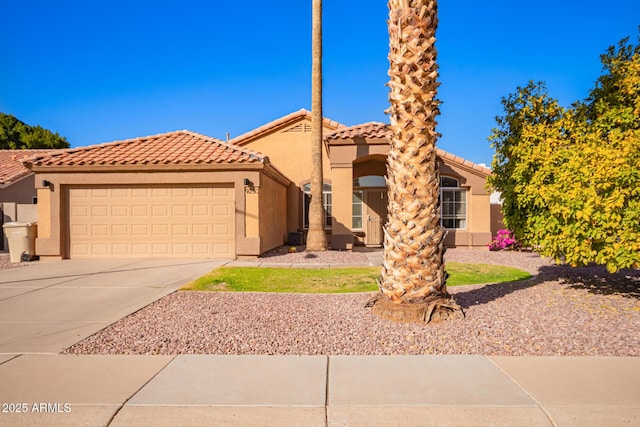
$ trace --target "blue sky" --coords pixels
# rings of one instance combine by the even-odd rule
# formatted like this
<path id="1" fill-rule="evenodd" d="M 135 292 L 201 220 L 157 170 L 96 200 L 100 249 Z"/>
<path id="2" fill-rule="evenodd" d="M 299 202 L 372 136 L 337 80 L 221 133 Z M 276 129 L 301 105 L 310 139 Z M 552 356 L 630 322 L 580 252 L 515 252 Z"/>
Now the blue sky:
<path id="1" fill-rule="evenodd" d="M 33 125 L 37 124 L 66 136 L 74 147 L 185 129 L 224 139 L 227 132 L 233 137 L 301 108 L 310 109 L 311 29 L 311 0 L 219 2 L 183 0 L 39 1 L 5 1 L 0 28 L 0 110 Z M 439 119 L 440 147 L 475 162 L 490 164 L 493 154 L 487 139 L 501 111 L 500 99 L 531 80 L 546 81 L 550 94 L 566 105 L 585 97 L 602 70 L 598 55 L 627 35 L 635 41 L 640 20 L 640 4 L 637 0 L 583 1 L 501 1 L 483 2 L 453 0 L 440 2 L 437 42 L 441 86 L 439 96 L 443 102 Z M 388 104 L 386 87 L 388 62 L 387 3 L 381 0 L 324 0 L 324 116 L 348 125 L 374 121 L 389 122 L 384 112 Z"/>

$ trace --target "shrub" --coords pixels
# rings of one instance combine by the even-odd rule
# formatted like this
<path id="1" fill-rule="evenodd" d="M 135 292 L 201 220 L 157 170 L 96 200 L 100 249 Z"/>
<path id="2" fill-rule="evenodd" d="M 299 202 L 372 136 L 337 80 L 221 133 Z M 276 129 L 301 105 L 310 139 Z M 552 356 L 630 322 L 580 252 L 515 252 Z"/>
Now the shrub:
<path id="1" fill-rule="evenodd" d="M 496 236 L 493 240 L 488 246 L 491 251 L 508 250 L 512 250 L 517 249 L 518 245 L 512 231 L 504 229 L 498 231 Z"/>

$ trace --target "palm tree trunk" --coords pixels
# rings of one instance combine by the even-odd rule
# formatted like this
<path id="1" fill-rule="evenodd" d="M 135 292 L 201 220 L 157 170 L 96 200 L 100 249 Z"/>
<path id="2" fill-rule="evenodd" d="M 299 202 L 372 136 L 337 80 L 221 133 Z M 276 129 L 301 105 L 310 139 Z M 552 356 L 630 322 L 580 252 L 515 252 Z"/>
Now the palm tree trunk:
<path id="1" fill-rule="evenodd" d="M 387 182 L 389 199 L 389 217 L 384 229 L 384 256 L 379 295 L 368 303 L 376 314 L 395 321 L 426 322 L 462 316 L 462 311 L 447 292 L 443 255 L 444 230 L 440 223 L 439 178 L 436 166 L 436 117 L 439 113 L 439 102 L 436 98 L 438 70 L 436 60 L 435 33 L 437 25 L 437 0 L 389 0 L 390 65 L 389 76 L 390 121 L 392 133 L 388 164 Z"/>
<path id="2" fill-rule="evenodd" d="M 322 130 L 323 123 L 322 100 L 322 0 L 313 0 L 312 5 L 313 10 L 312 39 L 312 112 L 311 185 L 311 198 L 309 210 L 309 227 L 306 245 L 306 251 L 325 251 L 328 247 L 326 235 L 324 229 L 323 184 L 323 168 L 322 164 L 323 136 Z"/>

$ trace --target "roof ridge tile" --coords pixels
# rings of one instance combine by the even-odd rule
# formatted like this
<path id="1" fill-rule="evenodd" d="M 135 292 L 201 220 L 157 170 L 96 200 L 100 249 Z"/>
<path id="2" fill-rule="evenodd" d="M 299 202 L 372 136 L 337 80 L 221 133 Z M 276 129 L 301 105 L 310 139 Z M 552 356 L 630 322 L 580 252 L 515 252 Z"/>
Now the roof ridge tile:
<path id="1" fill-rule="evenodd" d="M 278 127 L 283 126 L 300 118 L 306 117 L 311 118 L 311 112 L 303 108 L 299 110 L 273 120 L 254 129 L 245 133 L 230 139 L 229 143 L 237 144 L 246 142 L 251 139 Z M 344 127 L 346 126 L 323 116 L 323 124 L 331 127 L 338 128 Z"/>
<path id="2" fill-rule="evenodd" d="M 147 165 L 186 164 L 202 164 L 220 162 L 238 163 L 259 161 L 264 162 L 266 158 L 263 154 L 195 132 L 187 130 L 181 130 L 148 136 L 140 137 L 70 149 L 56 155 L 44 156 L 34 158 L 31 164 L 44 165 L 82 165 L 82 164 L 107 166 L 112 165 L 128 165 L 143 164 Z"/>
<path id="3" fill-rule="evenodd" d="M 373 121 L 357 125 L 352 126 L 342 129 L 338 129 L 326 135 L 324 140 L 351 139 L 358 137 L 376 137 L 380 138 L 383 133 L 385 138 L 390 138 L 390 125 L 380 122 Z M 451 160 L 461 165 L 478 171 L 487 174 L 492 174 L 491 169 L 468 160 L 454 154 L 446 151 L 436 146 L 436 152 L 438 156 Z"/>

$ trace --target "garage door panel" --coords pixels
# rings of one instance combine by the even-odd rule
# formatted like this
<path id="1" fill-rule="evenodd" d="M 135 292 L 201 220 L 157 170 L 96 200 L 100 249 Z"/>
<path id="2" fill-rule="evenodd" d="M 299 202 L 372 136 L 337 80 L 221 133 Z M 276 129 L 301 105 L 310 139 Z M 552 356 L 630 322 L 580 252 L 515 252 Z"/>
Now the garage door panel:
<path id="1" fill-rule="evenodd" d="M 193 188 L 192 192 L 192 196 L 195 198 L 208 198 L 210 194 L 209 193 L 206 188 Z"/>
<path id="2" fill-rule="evenodd" d="M 219 187 L 221 188 L 214 188 L 213 195 L 214 197 L 223 199 L 227 199 L 231 197 L 232 188 L 229 187 L 225 188 Z"/>
<path id="3" fill-rule="evenodd" d="M 78 236 L 81 237 L 87 237 L 89 236 L 88 227 L 87 225 L 81 224 L 77 224 L 72 226 L 71 231 L 72 235 Z"/>
<path id="4" fill-rule="evenodd" d="M 131 232 L 132 236 L 143 237 L 147 237 L 150 235 L 149 230 L 149 228 L 147 224 L 132 224 L 131 228 Z"/>
<path id="5" fill-rule="evenodd" d="M 151 218 L 168 217 L 169 215 L 169 206 L 162 204 L 164 205 L 157 205 L 157 204 L 151 206 Z"/>
<path id="6" fill-rule="evenodd" d="M 173 217 L 180 216 L 185 217 L 189 216 L 189 212 L 190 210 L 188 205 L 186 204 L 182 204 L 184 205 L 174 205 L 171 207 L 172 215 Z"/>
<path id="7" fill-rule="evenodd" d="M 131 245 L 132 251 L 133 252 L 131 252 L 133 256 L 147 256 L 149 253 L 149 245 L 145 243 L 135 243 Z"/>
<path id="8" fill-rule="evenodd" d="M 149 197 L 149 193 L 150 189 L 146 188 L 133 188 L 131 191 L 131 196 L 134 198 L 143 198 L 145 199 Z"/>
<path id="9" fill-rule="evenodd" d="M 129 196 L 129 192 L 127 188 L 112 188 L 111 191 L 111 198 L 115 199 L 120 198 L 128 198 Z"/>
<path id="10" fill-rule="evenodd" d="M 216 217 L 220 217 L 225 218 L 230 215 L 231 206 L 229 206 L 225 204 L 217 204 L 213 205 L 213 216 Z"/>
<path id="11" fill-rule="evenodd" d="M 216 253 L 220 254 L 227 253 L 231 248 L 229 244 L 221 243 L 214 243 L 213 246 L 213 252 Z"/>
<path id="12" fill-rule="evenodd" d="M 104 224 L 99 224 L 95 225 L 91 225 L 91 233 L 92 237 L 104 237 L 109 235 L 108 230 L 108 225 Z"/>
<path id="13" fill-rule="evenodd" d="M 129 235 L 130 235 L 131 231 L 129 226 L 125 224 L 115 224 L 117 225 L 112 225 L 111 230 L 111 235 L 115 237 L 125 237 Z"/>
<path id="14" fill-rule="evenodd" d="M 210 210 L 209 205 L 203 204 L 194 204 L 192 207 L 192 216 L 197 217 L 208 217 L 210 214 Z"/>
<path id="15" fill-rule="evenodd" d="M 110 189 L 104 188 L 92 188 L 90 192 L 90 197 L 95 200 L 98 199 L 106 199 L 111 197 L 111 194 Z"/>
<path id="16" fill-rule="evenodd" d="M 108 207 L 105 205 L 100 204 L 102 205 L 93 205 L 91 208 L 91 216 L 95 218 L 96 217 L 107 217 L 108 215 Z"/>
<path id="17" fill-rule="evenodd" d="M 187 197 L 189 192 L 189 189 L 185 188 L 175 188 L 171 189 L 171 196 L 174 197 Z"/>
<path id="18" fill-rule="evenodd" d="M 210 228 L 208 224 L 194 224 L 192 228 L 192 233 L 194 236 L 209 236 L 210 234 Z"/>
<path id="19" fill-rule="evenodd" d="M 77 256 L 82 257 L 88 256 L 90 253 L 88 244 L 85 244 L 71 243 L 70 251 Z"/>
<path id="20" fill-rule="evenodd" d="M 230 237 L 231 235 L 231 230 L 228 224 L 214 224 L 213 227 L 213 236 L 218 237 Z"/>
<path id="21" fill-rule="evenodd" d="M 185 243 L 180 243 L 176 244 L 172 244 L 172 248 L 171 252 L 175 255 L 189 255 L 189 245 Z"/>
<path id="22" fill-rule="evenodd" d="M 78 219 L 82 217 L 87 217 L 88 215 L 88 207 L 86 206 L 72 206 L 71 209 L 71 215 Z"/>
<path id="23" fill-rule="evenodd" d="M 169 187 L 113 187 L 69 188 L 69 207 L 70 257 L 82 258 L 112 256 L 119 257 L 214 257 L 233 258 L 235 253 L 234 194 L 232 187 L 201 186 L 195 187 L 179 186 Z"/>
<path id="24" fill-rule="evenodd" d="M 110 255 L 109 247 L 110 245 L 106 243 L 95 243 L 90 245 L 91 254 L 100 257 Z"/>
<path id="25" fill-rule="evenodd" d="M 129 215 L 129 206 L 125 205 L 112 205 L 111 208 L 111 215 L 114 217 L 128 217 Z"/>
<path id="26" fill-rule="evenodd" d="M 169 248 L 170 247 L 168 243 L 152 243 L 151 245 L 152 255 L 159 256 L 165 256 L 171 255 Z"/>
<path id="27" fill-rule="evenodd" d="M 144 217 L 146 218 L 149 214 L 149 207 L 145 205 L 132 205 L 131 208 L 131 216 L 134 217 Z"/>
<path id="28" fill-rule="evenodd" d="M 190 235 L 190 228 L 188 224 L 174 224 L 172 227 L 172 235 L 174 236 L 178 236 L 185 237 Z"/>
<path id="29" fill-rule="evenodd" d="M 111 248 L 112 250 L 113 255 L 118 256 L 128 256 L 129 254 L 129 245 L 125 244 L 112 244 Z"/>

